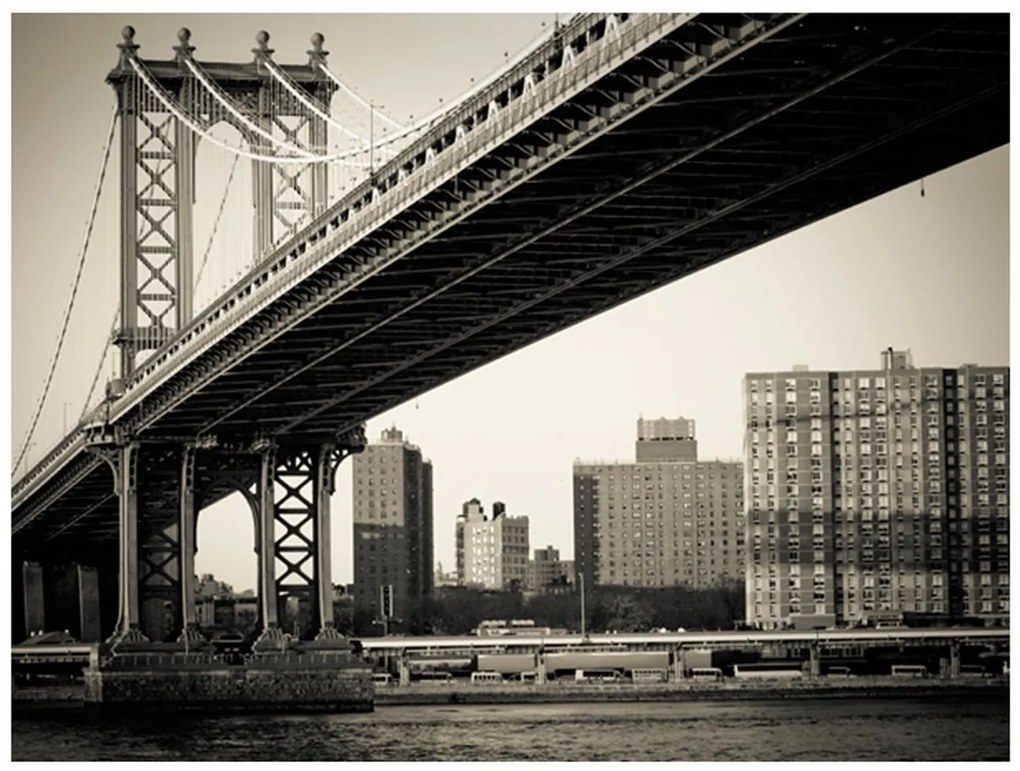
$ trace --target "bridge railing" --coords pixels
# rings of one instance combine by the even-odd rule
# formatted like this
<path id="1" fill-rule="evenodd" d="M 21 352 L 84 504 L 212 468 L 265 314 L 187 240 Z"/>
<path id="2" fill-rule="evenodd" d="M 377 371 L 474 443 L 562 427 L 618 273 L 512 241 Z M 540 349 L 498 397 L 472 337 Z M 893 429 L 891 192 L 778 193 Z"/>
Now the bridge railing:
<path id="1" fill-rule="evenodd" d="M 585 14 L 571 21 L 557 38 L 552 39 L 502 77 L 481 89 L 478 96 L 461 104 L 431 132 L 378 170 L 377 181 L 396 177 L 396 183 L 386 187 L 368 180 L 253 269 L 143 362 L 126 384 L 124 395 L 113 405 L 108 419 L 111 423 L 124 416 L 158 385 L 164 383 L 209 347 L 368 234 L 385 221 L 414 204 L 462 170 L 644 48 L 692 18 L 694 14 L 659 14 L 632 14 L 621 20 L 610 14 Z M 65 438 L 14 485 L 12 504 L 17 505 L 44 480 L 44 473 L 81 450 L 85 442 L 80 431 Z M 584 48 L 554 69 L 546 69 L 544 78 L 516 95 L 511 87 L 526 73 L 548 61 L 556 46 L 568 45 L 589 32 Z M 403 250 L 393 250 L 361 265 L 353 260 L 343 291 L 347 291 L 399 258 Z M 502 94 L 509 103 L 468 126 L 464 122 Z M 450 224 L 451 216 L 430 221 L 420 231 L 425 235 Z M 406 172 L 408 161 L 425 153 L 427 162 Z M 441 147 L 434 143 L 454 130 L 456 141 Z M 591 39 L 590 32 L 603 24 L 601 37 Z M 465 126 L 463 133 L 457 134 L 457 126 Z"/>

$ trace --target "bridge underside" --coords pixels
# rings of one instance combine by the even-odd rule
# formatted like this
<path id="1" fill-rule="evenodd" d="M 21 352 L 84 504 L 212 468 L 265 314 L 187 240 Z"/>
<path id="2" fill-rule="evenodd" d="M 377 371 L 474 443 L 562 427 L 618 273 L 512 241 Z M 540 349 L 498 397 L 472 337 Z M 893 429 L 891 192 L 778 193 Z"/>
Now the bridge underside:
<path id="1" fill-rule="evenodd" d="M 640 98 L 652 80 L 735 19 L 699 16 L 705 26 L 685 25 L 480 160 L 345 252 L 345 258 L 367 262 L 382 251 L 407 242 L 408 254 L 345 292 L 340 299 L 301 319 L 299 302 L 279 300 L 189 368 L 174 387 L 161 388 L 138 413 L 136 435 L 150 439 L 205 436 L 221 443 L 247 443 L 266 436 L 329 437 L 492 360 L 671 281 L 1008 141 L 1008 25 L 1007 16 L 857 15 L 808 16 L 664 94 L 647 108 L 615 118 L 613 105 Z M 84 455 L 63 471 L 79 479 L 17 534 L 22 541 L 74 550 L 116 534 L 117 508 L 106 467 Z M 420 244 L 409 237 L 436 215 L 463 205 L 466 213 L 451 226 Z M 301 290 L 312 295 L 344 277 L 337 259 L 307 280 Z M 555 155 L 566 145 L 570 155 L 515 178 L 533 156 Z M 609 116 L 609 128 L 582 144 L 575 141 L 592 123 Z M 466 206 L 479 189 L 501 192 L 480 208 Z M 224 356 L 238 363 L 208 376 Z"/>

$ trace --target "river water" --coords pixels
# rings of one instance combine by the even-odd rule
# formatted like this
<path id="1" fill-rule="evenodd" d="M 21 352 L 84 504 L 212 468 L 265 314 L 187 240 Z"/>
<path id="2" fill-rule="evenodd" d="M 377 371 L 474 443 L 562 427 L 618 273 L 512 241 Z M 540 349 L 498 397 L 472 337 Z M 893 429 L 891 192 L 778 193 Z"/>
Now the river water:
<path id="1" fill-rule="evenodd" d="M 1006 760 L 1009 755 L 1008 695 L 991 697 L 915 698 L 853 698 L 715 702 L 428 706 L 385 706 L 372 713 L 345 715 L 283 715 L 140 717 L 90 717 L 74 712 L 48 717 L 19 715 L 13 720 L 13 760 L 506 760 L 697 761 L 720 760 Z"/>

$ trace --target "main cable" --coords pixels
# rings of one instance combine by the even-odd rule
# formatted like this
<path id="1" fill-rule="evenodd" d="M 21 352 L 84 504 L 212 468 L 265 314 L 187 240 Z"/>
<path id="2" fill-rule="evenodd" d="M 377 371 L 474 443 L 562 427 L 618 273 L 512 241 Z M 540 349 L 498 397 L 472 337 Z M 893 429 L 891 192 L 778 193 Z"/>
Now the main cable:
<path id="1" fill-rule="evenodd" d="M 70 318 L 78 291 L 92 233 L 105 178 L 117 120 L 117 106 L 112 109 L 110 124 L 103 153 L 99 175 L 94 194 L 82 247 L 80 251 L 70 297 L 65 312 L 56 347 L 38 404 L 12 470 L 12 474 L 16 471 L 28 450 L 52 383 L 56 368 L 69 325 Z"/>

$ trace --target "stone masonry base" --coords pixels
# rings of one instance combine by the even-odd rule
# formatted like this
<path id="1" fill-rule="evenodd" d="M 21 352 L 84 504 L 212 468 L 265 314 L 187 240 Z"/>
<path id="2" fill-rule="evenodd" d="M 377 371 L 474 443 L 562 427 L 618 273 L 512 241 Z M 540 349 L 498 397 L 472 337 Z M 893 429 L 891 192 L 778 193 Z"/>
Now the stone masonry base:
<path id="1" fill-rule="evenodd" d="M 350 665 L 339 668 L 305 667 L 297 663 L 250 663 L 243 666 L 208 668 L 98 668 L 85 670 L 84 706 L 103 711 L 119 711 L 292 712 L 305 711 L 328 712 L 366 712 L 374 710 L 374 691 L 370 668 Z"/>

